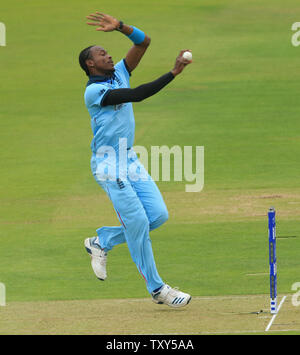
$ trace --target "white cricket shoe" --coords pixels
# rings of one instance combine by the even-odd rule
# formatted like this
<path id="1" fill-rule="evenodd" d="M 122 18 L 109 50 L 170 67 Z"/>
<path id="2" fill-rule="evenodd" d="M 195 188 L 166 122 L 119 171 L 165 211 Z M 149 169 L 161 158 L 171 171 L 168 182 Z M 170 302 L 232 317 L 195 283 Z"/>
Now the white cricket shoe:
<path id="1" fill-rule="evenodd" d="M 165 304 L 171 307 L 177 308 L 182 307 L 188 304 L 192 298 L 189 294 L 179 291 L 178 288 L 172 288 L 168 285 L 165 284 L 160 290 L 155 293 L 152 293 L 152 301 L 158 304 Z"/>
<path id="2" fill-rule="evenodd" d="M 91 258 L 91 265 L 93 270 L 95 274 L 99 280 L 103 281 L 106 279 L 107 275 L 106 271 L 107 253 L 102 249 L 98 243 L 96 243 L 97 237 L 92 237 L 94 238 L 86 238 L 84 244 L 87 251 L 90 254 Z"/>

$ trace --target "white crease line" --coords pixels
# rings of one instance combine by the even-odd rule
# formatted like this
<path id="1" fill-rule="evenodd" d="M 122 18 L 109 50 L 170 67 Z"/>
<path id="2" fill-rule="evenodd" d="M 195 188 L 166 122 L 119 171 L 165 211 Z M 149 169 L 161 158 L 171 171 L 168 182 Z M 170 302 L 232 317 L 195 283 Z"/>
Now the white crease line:
<path id="1" fill-rule="evenodd" d="M 205 332 L 193 333 L 189 333 L 189 335 L 195 335 L 199 334 L 203 335 L 226 334 L 236 334 L 255 333 L 262 333 L 262 331 L 260 330 L 248 330 L 234 331 L 223 330 L 225 331 L 211 332 Z M 280 329 L 273 332 L 291 332 L 291 331 L 295 332 L 295 331 L 299 332 L 300 330 L 300 329 Z M 172 332 L 172 335 L 181 335 L 179 334 L 173 334 Z"/>
<path id="2" fill-rule="evenodd" d="M 265 330 L 266 332 L 269 331 L 270 328 L 277 315 L 278 314 L 280 309 L 286 298 L 286 296 L 284 296 L 281 301 L 280 303 L 276 314 L 274 314 L 266 329 Z"/>
<path id="3" fill-rule="evenodd" d="M 266 294 L 263 294 L 259 295 L 238 295 L 218 296 L 192 296 L 192 300 L 199 300 L 197 301 L 206 300 L 233 300 L 240 299 L 259 298 L 266 298 L 267 296 Z M 115 301 L 124 302 L 149 302 L 149 298 L 128 298 L 124 299 L 114 299 Z M 110 299 L 105 299 L 106 301 L 110 301 Z M 93 300 L 96 301 L 98 300 Z"/>
<path id="4" fill-rule="evenodd" d="M 237 295 L 219 296 L 196 296 L 192 297 L 192 300 L 233 300 L 240 299 L 259 298 L 264 298 L 267 296 L 264 294 L 261 295 L 239 295 L 241 296 Z"/>

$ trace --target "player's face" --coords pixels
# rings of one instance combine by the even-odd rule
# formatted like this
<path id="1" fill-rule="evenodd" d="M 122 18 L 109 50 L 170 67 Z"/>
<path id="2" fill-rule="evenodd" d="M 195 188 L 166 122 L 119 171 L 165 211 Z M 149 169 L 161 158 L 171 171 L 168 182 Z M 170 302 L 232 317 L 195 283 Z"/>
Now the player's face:
<path id="1" fill-rule="evenodd" d="M 99 46 L 95 46 L 91 48 L 91 60 L 90 64 L 93 69 L 99 74 L 107 74 L 111 73 L 115 71 L 114 66 L 114 64 L 111 56 L 107 53 L 105 49 Z"/>

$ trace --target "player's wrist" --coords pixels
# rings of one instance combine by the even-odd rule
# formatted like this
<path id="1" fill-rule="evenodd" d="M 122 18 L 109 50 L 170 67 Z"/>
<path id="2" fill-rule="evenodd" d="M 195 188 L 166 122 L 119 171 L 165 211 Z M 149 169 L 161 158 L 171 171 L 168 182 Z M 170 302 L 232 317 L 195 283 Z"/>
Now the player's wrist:
<path id="1" fill-rule="evenodd" d="M 174 77 L 175 77 L 179 74 L 181 73 L 177 70 L 176 69 L 172 69 L 170 72 L 172 73 Z"/>
<path id="2" fill-rule="evenodd" d="M 133 28 L 130 26 L 125 24 L 123 21 L 120 20 L 119 19 L 115 30 L 118 31 L 123 34 L 127 36 L 128 36 L 133 32 Z"/>
<path id="3" fill-rule="evenodd" d="M 134 26 L 130 26 L 123 23 L 123 21 L 119 21 L 119 25 L 117 26 L 116 30 L 122 33 L 128 37 L 135 45 L 138 45 L 143 43 L 146 37 L 145 33 L 141 30 L 137 28 Z"/>
<path id="4" fill-rule="evenodd" d="M 120 32 L 122 32 L 123 27 L 124 25 L 123 21 L 119 20 L 121 21 L 118 21 L 115 29 L 116 30 Z"/>

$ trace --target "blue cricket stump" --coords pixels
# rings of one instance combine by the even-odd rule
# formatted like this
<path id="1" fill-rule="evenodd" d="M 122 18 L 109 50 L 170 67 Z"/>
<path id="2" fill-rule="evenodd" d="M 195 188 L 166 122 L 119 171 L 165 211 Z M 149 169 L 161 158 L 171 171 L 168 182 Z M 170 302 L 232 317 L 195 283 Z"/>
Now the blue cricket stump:
<path id="1" fill-rule="evenodd" d="M 275 211 L 274 207 L 269 208 L 268 217 L 269 240 L 269 254 L 270 276 L 270 310 L 272 314 L 277 314 L 277 271 L 276 248 L 276 228 L 275 215 Z"/>

